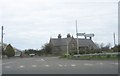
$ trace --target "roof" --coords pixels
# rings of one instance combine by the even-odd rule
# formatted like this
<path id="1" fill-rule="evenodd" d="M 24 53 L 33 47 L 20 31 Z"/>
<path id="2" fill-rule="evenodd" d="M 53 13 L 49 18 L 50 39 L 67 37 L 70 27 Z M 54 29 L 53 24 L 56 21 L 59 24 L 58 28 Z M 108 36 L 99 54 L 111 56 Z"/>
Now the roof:
<path id="1" fill-rule="evenodd" d="M 97 48 L 97 47 L 94 42 L 90 39 L 78 39 L 79 45 L 80 46 L 93 46 L 96 50 Z M 77 40 L 77 39 L 76 38 L 76 40 Z"/>
<path id="2" fill-rule="evenodd" d="M 18 49 L 14 47 L 13 47 L 16 53 L 17 52 L 21 52 L 22 51 Z M 3 43 L 3 46 L 4 48 L 7 47 L 7 44 Z M 1 46 L 1 41 L 0 43 L 0 48 L 3 48 Z M 1 53 L 1 49 L 0 50 Z"/>
<path id="3" fill-rule="evenodd" d="M 62 39 L 55 38 L 51 38 L 50 40 L 54 47 L 55 46 L 63 46 L 67 45 L 67 42 L 70 42 L 72 38 L 60 38 Z"/>
<path id="4" fill-rule="evenodd" d="M 70 37 L 71 38 L 60 38 L 62 39 L 55 38 L 51 38 L 50 41 L 51 42 L 53 46 L 66 46 L 67 44 L 67 40 L 69 44 L 70 40 L 71 42 L 71 39 L 74 39 L 74 38 Z M 78 40 L 79 44 L 78 42 L 79 46 L 93 46 L 96 50 L 97 47 L 91 39 L 81 39 L 79 38 Z M 77 41 L 77 38 L 75 38 L 76 41 Z"/>

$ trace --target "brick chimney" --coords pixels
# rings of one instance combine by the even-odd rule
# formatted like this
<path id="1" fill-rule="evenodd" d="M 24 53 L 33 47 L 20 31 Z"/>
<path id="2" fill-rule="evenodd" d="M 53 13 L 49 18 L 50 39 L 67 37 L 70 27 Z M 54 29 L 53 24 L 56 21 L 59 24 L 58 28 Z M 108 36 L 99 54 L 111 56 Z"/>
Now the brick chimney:
<path id="1" fill-rule="evenodd" d="M 58 39 L 61 39 L 61 34 L 58 34 Z"/>
<path id="2" fill-rule="evenodd" d="M 72 36 L 69 34 L 67 34 L 67 38 L 70 38 Z"/>

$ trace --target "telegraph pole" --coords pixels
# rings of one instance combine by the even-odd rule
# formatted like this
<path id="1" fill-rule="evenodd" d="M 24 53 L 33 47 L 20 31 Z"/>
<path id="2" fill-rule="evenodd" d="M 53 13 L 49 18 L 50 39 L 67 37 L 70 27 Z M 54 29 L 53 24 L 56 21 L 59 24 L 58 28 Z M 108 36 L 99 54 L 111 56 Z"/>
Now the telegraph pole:
<path id="1" fill-rule="evenodd" d="M 77 19 L 76 21 L 76 31 L 77 43 L 77 54 L 79 54 L 79 49 L 78 38 L 78 30 L 77 23 Z"/>
<path id="2" fill-rule="evenodd" d="M 67 42 L 67 58 L 69 56 L 68 45 L 68 39 Z"/>
<path id="3" fill-rule="evenodd" d="M 2 25 L 1 32 L 1 45 L 2 55 L 3 53 L 3 29 L 4 29 Z"/>
<path id="4" fill-rule="evenodd" d="M 115 33 L 113 34 L 114 40 L 114 48 L 116 44 L 115 41 Z"/>

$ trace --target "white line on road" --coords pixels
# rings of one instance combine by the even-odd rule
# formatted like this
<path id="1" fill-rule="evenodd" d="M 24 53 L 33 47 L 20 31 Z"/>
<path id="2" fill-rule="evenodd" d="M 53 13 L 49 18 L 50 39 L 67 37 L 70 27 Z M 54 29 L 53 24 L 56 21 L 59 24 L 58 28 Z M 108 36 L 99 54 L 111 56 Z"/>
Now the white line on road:
<path id="1" fill-rule="evenodd" d="M 19 67 L 19 68 L 23 68 L 26 67 L 22 65 L 20 66 Z"/>
<path id="2" fill-rule="evenodd" d="M 5 62 L 7 63 L 2 63 L 2 65 L 13 63 L 15 62 Z"/>
<path id="3" fill-rule="evenodd" d="M 50 65 L 43 65 L 46 67 L 50 67 Z"/>
<path id="4" fill-rule="evenodd" d="M 41 59 L 41 61 L 46 61 L 43 59 Z"/>
<path id="5" fill-rule="evenodd" d="M 65 67 L 67 67 L 66 63 L 64 66 Z"/>
<path id="6" fill-rule="evenodd" d="M 12 67 L 10 66 L 5 66 L 5 68 L 7 68 L 8 69 Z"/>
<path id="7" fill-rule="evenodd" d="M 43 59 L 38 59 L 40 60 L 35 60 L 39 62 L 40 61 L 46 61 Z"/>
<path id="8" fill-rule="evenodd" d="M 112 63 L 110 64 L 118 65 L 118 63 Z"/>
<path id="9" fill-rule="evenodd" d="M 75 64 L 71 64 L 71 66 L 75 67 L 76 65 Z"/>
<path id="10" fill-rule="evenodd" d="M 59 67 L 63 67 L 63 65 L 59 64 L 58 65 Z"/>
<path id="11" fill-rule="evenodd" d="M 87 63 L 83 64 L 86 66 L 93 66 L 93 64 Z"/>
<path id="12" fill-rule="evenodd" d="M 37 65 L 32 65 L 32 67 L 37 67 Z"/>
<path id="13" fill-rule="evenodd" d="M 103 65 L 102 61 L 101 63 L 98 64 Z"/>

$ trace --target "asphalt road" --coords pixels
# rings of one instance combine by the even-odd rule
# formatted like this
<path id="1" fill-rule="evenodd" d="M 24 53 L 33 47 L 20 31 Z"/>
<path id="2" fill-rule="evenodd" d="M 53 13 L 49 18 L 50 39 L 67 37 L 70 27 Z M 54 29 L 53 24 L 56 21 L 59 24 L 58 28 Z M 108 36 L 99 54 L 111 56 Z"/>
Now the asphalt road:
<path id="1" fill-rule="evenodd" d="M 118 61 L 113 61 L 108 60 L 110 61 L 102 60 L 72 60 L 60 59 L 57 57 L 40 57 L 34 58 L 34 57 L 32 58 L 18 58 L 6 59 L 2 61 L 2 73 L 5 74 L 118 74 Z"/>

